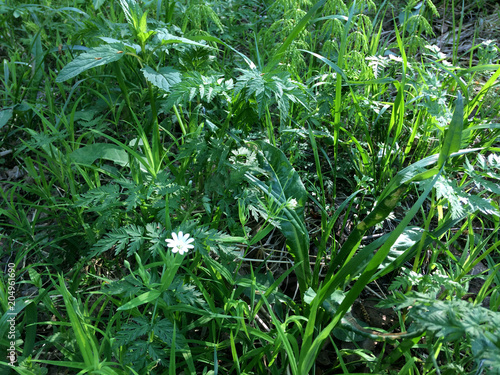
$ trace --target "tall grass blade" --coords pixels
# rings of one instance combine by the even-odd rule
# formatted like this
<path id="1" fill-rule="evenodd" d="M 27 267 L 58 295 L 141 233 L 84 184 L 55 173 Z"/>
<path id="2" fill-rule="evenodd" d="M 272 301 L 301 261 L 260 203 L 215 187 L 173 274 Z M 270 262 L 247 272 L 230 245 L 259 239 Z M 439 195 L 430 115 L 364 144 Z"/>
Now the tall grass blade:
<path id="1" fill-rule="evenodd" d="M 58 275 L 59 281 L 58 291 L 62 294 L 68 317 L 74 332 L 75 338 L 83 358 L 86 367 L 97 369 L 98 361 L 96 362 L 98 351 L 96 345 L 93 340 L 92 336 L 85 325 L 80 318 L 81 314 L 77 305 L 76 304 L 76 300 L 70 293 L 66 286 L 62 275 Z"/>
<path id="2" fill-rule="evenodd" d="M 267 300 L 263 294 L 261 297 L 264 301 L 269 312 L 274 325 L 276 328 L 279 338 L 285 349 L 285 351 L 288 357 L 288 361 L 291 371 L 292 375 L 299 375 L 303 373 L 298 371 L 297 363 L 293 349 L 291 344 L 283 328 L 283 326 L 276 316 L 272 308 Z"/>
<path id="3" fill-rule="evenodd" d="M 313 365 L 317 354 L 324 340 L 328 337 L 330 333 L 338 324 L 342 318 L 368 283 L 370 282 L 373 275 L 377 270 L 380 264 L 384 261 L 392 246 L 403 232 L 412 219 L 417 213 L 435 184 L 440 174 L 440 172 L 427 187 L 424 192 L 389 237 L 386 241 L 371 259 L 365 269 L 346 296 L 340 305 L 330 323 L 319 334 L 311 344 L 312 336 L 310 330 L 306 331 L 302 352 L 299 362 L 299 370 L 301 374 L 308 374 Z M 319 292 L 315 299 L 314 306 L 319 306 L 318 302 L 322 301 Z M 331 294 L 329 289 L 326 295 Z M 308 322 L 308 329 L 311 321 Z M 311 314 L 316 314 L 313 310 Z"/>
<path id="4" fill-rule="evenodd" d="M 462 136 L 463 124 L 464 106 L 462 94 L 458 93 L 458 97 L 456 101 L 455 109 L 453 114 L 451 122 L 445 136 L 445 138 L 439 155 L 437 168 L 441 168 L 452 153 L 456 152 L 460 149 Z"/>
<path id="5" fill-rule="evenodd" d="M 309 21 L 316 13 L 326 2 L 326 0 L 320 0 L 313 6 L 303 18 L 299 21 L 290 34 L 276 52 L 275 56 L 272 59 L 265 67 L 264 72 L 269 72 L 273 70 L 276 65 L 280 62 L 287 49 L 293 41 L 297 38 L 300 33 L 307 25 Z"/>

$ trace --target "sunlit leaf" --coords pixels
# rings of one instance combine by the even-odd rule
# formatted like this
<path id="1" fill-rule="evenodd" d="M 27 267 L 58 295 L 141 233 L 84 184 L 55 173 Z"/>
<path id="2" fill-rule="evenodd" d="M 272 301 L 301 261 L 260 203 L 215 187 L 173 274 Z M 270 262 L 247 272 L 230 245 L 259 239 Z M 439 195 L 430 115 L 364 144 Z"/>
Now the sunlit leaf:
<path id="1" fill-rule="evenodd" d="M 109 160 L 119 165 L 124 166 L 129 163 L 129 157 L 126 151 L 122 148 L 114 144 L 100 143 L 95 143 L 80 148 L 74 151 L 70 154 L 70 158 L 77 164 L 92 165 L 96 160 L 101 159 Z"/>
<path id="2" fill-rule="evenodd" d="M 158 72 L 151 68 L 147 66 L 141 70 L 146 78 L 152 84 L 157 87 L 167 92 L 170 92 L 170 87 L 180 82 L 181 82 L 181 74 L 177 70 L 170 67 L 164 67 L 160 68 Z"/>
<path id="3" fill-rule="evenodd" d="M 104 45 L 90 49 L 89 51 L 78 56 L 63 68 L 57 77 L 55 82 L 63 82 L 72 78 L 90 69 L 116 61 L 120 60 L 125 54 L 122 50 L 117 49 L 109 45 Z"/>

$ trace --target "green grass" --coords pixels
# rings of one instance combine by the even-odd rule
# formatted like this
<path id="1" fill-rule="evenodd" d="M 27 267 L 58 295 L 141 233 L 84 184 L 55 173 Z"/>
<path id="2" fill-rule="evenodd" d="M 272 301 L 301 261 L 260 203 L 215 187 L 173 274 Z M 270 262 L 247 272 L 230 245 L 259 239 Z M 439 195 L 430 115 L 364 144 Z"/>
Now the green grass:
<path id="1" fill-rule="evenodd" d="M 0 1 L 0 52 L 3 70 L 0 86 L 0 243 L 1 249 L 0 310 L 0 366 L 6 374 L 65 374 L 359 374 L 499 374 L 500 354 L 498 327 L 500 301 L 499 202 L 499 26 L 494 20 L 495 9 L 480 0 L 463 7 L 461 1 L 245 1 L 54 1 Z M 181 231 L 195 241 L 184 255 L 168 240 Z M 479 15 L 489 22 L 488 34 L 479 24 Z M 9 362 L 12 345 L 15 349 L 15 364 Z M 15 313 L 15 325 L 8 320 Z"/>

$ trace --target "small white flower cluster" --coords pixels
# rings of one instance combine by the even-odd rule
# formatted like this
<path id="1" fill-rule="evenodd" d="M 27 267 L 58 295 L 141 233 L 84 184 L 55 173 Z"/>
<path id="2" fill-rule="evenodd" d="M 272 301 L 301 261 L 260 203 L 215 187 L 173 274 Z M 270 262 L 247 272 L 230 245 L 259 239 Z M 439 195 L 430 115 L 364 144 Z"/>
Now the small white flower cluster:
<path id="1" fill-rule="evenodd" d="M 171 248 L 173 253 L 178 253 L 182 255 L 187 252 L 195 246 L 191 244 L 195 240 L 192 238 L 188 238 L 191 236 L 188 234 L 184 234 L 180 230 L 177 234 L 173 232 L 172 235 L 172 239 L 166 239 L 167 246 Z"/>
<path id="2" fill-rule="evenodd" d="M 296 209 L 298 207 L 298 203 L 296 199 L 294 198 L 289 200 L 288 200 L 286 204 L 286 207 L 290 209 Z"/>
<path id="3" fill-rule="evenodd" d="M 230 163 L 249 166 L 253 166 L 257 165 L 257 157 L 256 153 L 244 147 L 241 147 L 236 150 L 232 150 L 233 157 L 232 155 L 229 159 Z"/>

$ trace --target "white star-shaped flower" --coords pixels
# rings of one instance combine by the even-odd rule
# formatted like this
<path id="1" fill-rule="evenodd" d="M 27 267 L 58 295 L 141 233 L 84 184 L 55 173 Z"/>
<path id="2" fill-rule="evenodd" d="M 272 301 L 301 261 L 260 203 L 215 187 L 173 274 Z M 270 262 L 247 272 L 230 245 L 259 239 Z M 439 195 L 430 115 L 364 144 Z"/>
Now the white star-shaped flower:
<path id="1" fill-rule="evenodd" d="M 172 235 L 172 239 L 166 239 L 167 245 L 168 247 L 172 248 L 172 252 L 175 253 L 179 252 L 180 256 L 187 252 L 195 246 L 190 244 L 195 240 L 192 238 L 188 238 L 190 237 L 189 233 L 184 235 L 182 231 L 179 231 L 177 234 L 173 232 Z"/>
<path id="2" fill-rule="evenodd" d="M 294 198 L 290 200 L 286 203 L 286 207 L 290 209 L 294 209 L 297 208 L 298 204 L 297 200 Z"/>

